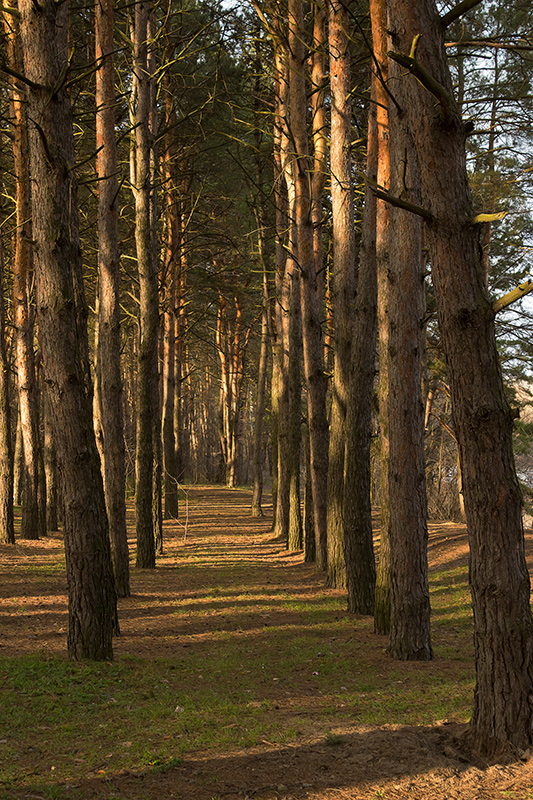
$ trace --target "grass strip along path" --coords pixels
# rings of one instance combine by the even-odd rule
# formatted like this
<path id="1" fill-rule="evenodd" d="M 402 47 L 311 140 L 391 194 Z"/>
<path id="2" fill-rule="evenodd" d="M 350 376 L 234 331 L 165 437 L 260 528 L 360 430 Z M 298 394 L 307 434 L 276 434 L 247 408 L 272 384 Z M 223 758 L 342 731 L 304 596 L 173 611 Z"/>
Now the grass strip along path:
<path id="1" fill-rule="evenodd" d="M 132 597 L 119 601 L 121 636 L 115 640 L 115 661 L 108 664 L 74 663 L 66 658 L 67 602 L 62 540 L 59 534 L 38 542 L 17 540 L 16 546 L 0 545 L 0 800 L 114 798 L 118 800 L 217 800 L 224 798 L 339 800 L 346 798 L 485 798 L 533 799 L 532 763 L 492 766 L 465 763 L 452 740 L 468 720 L 473 690 L 472 622 L 467 584 L 467 548 L 465 527 L 448 522 L 429 525 L 434 659 L 433 663 L 398 663 L 386 656 L 387 639 L 375 635 L 371 618 L 347 615 L 343 592 L 325 588 L 323 576 L 272 536 L 270 515 L 260 519 L 250 517 L 251 492 L 217 487 L 189 486 L 189 518 L 186 531 L 181 522 L 165 522 L 164 552 L 155 571 L 132 569 Z M 129 543 L 134 565 L 135 541 Z"/>

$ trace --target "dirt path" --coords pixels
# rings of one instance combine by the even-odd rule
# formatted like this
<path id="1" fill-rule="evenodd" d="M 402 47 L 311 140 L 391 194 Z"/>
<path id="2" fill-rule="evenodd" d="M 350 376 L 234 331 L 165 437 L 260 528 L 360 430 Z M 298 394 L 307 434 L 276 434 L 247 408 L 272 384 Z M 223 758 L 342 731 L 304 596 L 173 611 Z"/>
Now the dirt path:
<path id="1" fill-rule="evenodd" d="M 457 722 L 445 722 L 432 726 L 404 726 L 393 724 L 371 727 L 348 720 L 345 709 L 335 722 L 336 741 L 327 742 L 320 706 L 321 700 L 307 676 L 293 689 L 308 705 L 298 738 L 282 746 L 263 741 L 261 745 L 222 752 L 200 751 L 186 754 L 177 766 L 162 773 L 145 768 L 87 775 L 68 787 L 58 784 L 41 793 L 26 787 L 7 786 L 0 798 L 54 798 L 83 800 L 92 797 L 125 800 L 213 800 L 218 798 L 269 800 L 355 800 L 373 798 L 524 800 L 533 800 L 533 768 L 531 763 L 497 766 L 473 765 L 463 760 L 454 745 L 454 737 L 462 728 Z M 302 620 L 302 614 L 284 606 L 283 599 L 296 593 L 310 602 L 324 595 L 323 579 L 312 566 L 303 563 L 302 553 L 288 553 L 269 531 L 270 518 L 254 519 L 249 516 L 250 493 L 209 487 L 192 487 L 189 494 L 189 518 L 186 530 L 181 524 L 165 523 L 165 548 L 155 572 L 133 570 L 131 598 L 120 601 L 121 636 L 115 643 L 116 659 L 151 656 L 174 658 L 202 653 L 202 649 L 215 647 L 223 634 L 242 641 L 244 654 L 253 634 L 255 648 L 269 647 L 259 634 L 270 625 L 287 631 L 287 641 Z M 0 660 L 31 653 L 62 656 L 65 651 L 66 595 L 61 538 L 57 536 L 40 542 L 18 542 L 15 547 L 0 546 Z M 430 562 L 432 569 L 452 569 L 466 564 L 467 550 L 464 526 L 448 524 L 431 525 Z M 372 634 L 371 621 L 360 618 L 357 625 L 357 648 L 364 648 L 368 664 L 383 670 L 385 642 Z M 296 712 L 292 697 L 271 681 L 258 699 L 272 702 L 278 716 L 287 720 Z M 256 610 L 253 603 L 259 592 L 275 601 L 269 615 Z M 438 679 L 449 667 L 442 658 L 433 668 Z M 134 558 L 135 541 L 129 541 Z"/>

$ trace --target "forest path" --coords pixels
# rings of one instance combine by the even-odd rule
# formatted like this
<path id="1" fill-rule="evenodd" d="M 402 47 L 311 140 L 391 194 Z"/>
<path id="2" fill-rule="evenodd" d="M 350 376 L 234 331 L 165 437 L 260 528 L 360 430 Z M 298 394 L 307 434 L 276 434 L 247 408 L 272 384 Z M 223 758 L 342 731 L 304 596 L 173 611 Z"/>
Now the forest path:
<path id="1" fill-rule="evenodd" d="M 533 766 L 529 763 L 503 766 L 473 765 L 462 759 L 453 741 L 468 718 L 473 679 L 471 633 L 466 575 L 468 554 L 465 527 L 450 522 L 430 525 L 429 557 L 431 568 L 435 660 L 428 664 L 398 663 L 386 658 L 386 638 L 373 635 L 371 618 L 348 616 L 342 591 L 326 589 L 323 576 L 303 560 L 303 553 L 289 553 L 271 532 L 271 516 L 250 517 L 250 490 L 188 486 L 188 526 L 183 502 L 179 522 L 165 521 L 164 546 L 155 571 L 132 569 L 132 597 L 119 600 L 121 635 L 114 641 L 115 663 L 104 669 L 69 664 L 66 658 L 67 601 L 61 535 L 0 548 L 0 678 L 0 764 L 12 777 L 4 782 L 2 799 L 109 800 L 245 800 L 361 800 L 367 798 L 530 800 L 533 796 Z M 2 715 L 10 703 L 28 704 L 29 729 L 7 730 Z M 28 661 L 35 689 L 10 695 L 9 674 Z M 74 701 L 72 696 L 81 675 L 96 695 Z M 50 689 L 54 667 L 71 687 Z M 74 712 L 56 720 L 58 703 L 70 703 Z M 15 758 L 11 773 L 7 752 L 12 736 Z M 130 517 L 130 549 L 134 564 L 133 516 Z"/>

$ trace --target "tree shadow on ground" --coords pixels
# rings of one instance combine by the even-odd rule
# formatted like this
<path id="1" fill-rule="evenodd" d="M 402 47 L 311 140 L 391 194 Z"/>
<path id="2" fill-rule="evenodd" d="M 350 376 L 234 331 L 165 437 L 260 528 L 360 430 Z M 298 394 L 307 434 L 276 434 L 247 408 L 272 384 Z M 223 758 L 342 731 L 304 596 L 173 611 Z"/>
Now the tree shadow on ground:
<path id="1" fill-rule="evenodd" d="M 240 752 L 189 755 L 175 764 L 162 763 L 147 770 L 114 774 L 110 764 L 104 775 L 93 774 L 75 785 L 56 784 L 45 787 L 27 787 L 5 792 L 6 800 L 53 797 L 59 800 L 85 800 L 89 798 L 118 798 L 124 800 L 212 800 L 223 798 L 230 800 L 319 800 L 377 798 L 409 798 L 413 800 L 443 800 L 449 798 L 496 800 L 504 797 L 525 798 L 533 777 L 533 768 L 528 764 L 512 764 L 504 767 L 469 763 L 461 754 L 455 742 L 466 726 L 443 724 L 430 727 L 404 727 L 396 726 L 331 735 L 321 741 L 278 747 L 265 745 Z"/>

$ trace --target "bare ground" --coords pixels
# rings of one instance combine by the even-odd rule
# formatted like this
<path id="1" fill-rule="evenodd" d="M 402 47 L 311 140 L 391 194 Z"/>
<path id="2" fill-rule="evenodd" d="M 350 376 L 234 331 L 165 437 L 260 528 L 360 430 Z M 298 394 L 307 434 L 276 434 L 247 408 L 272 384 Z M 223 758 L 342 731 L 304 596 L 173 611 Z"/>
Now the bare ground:
<path id="1" fill-rule="evenodd" d="M 270 800 L 358 800 L 362 798 L 400 798 L 444 800 L 533 800 L 533 761 L 500 765 L 473 764 L 464 759 L 454 741 L 465 727 L 451 720 L 433 726 L 405 727 L 392 724 L 376 728 L 344 723 L 334 728 L 343 741 L 336 747 L 326 746 L 319 707 L 299 740 L 281 747 L 265 741 L 262 746 L 229 752 L 197 752 L 187 755 L 178 766 L 163 774 L 147 770 L 88 775 L 72 787 L 73 798 L 120 798 L 124 800 L 210 800 L 214 798 Z M 116 658 L 126 655 L 174 654 L 184 648 L 200 648 L 220 626 L 234 627 L 235 635 L 244 635 L 265 623 L 251 610 L 235 622 L 231 607 L 210 603 L 208 614 L 183 616 L 177 625 L 165 612 L 177 597 L 190 596 L 193 608 L 202 604 L 205 589 L 213 585 L 213 571 L 217 564 L 231 568 L 220 571 L 220 579 L 230 586 L 233 567 L 239 570 L 239 582 L 249 578 L 251 587 L 259 581 L 270 585 L 277 596 L 298 583 L 310 597 L 324 593 L 323 578 L 309 565 L 304 564 L 302 553 L 289 554 L 269 531 L 270 518 L 252 519 L 249 515 L 250 493 L 210 487 L 192 487 L 189 494 L 189 525 L 165 523 L 165 554 L 155 572 L 134 570 L 132 577 L 133 597 L 120 601 L 121 637 L 115 641 Z M 67 600 L 61 537 L 57 535 L 39 542 L 18 541 L 14 547 L 0 544 L 0 657 L 14 657 L 26 653 L 64 654 Z M 464 526 L 441 522 L 430 526 L 429 567 L 443 569 L 467 563 L 467 544 Z M 378 670 L 383 661 L 384 639 L 372 635 L 370 623 L 359 632 L 358 646 L 368 648 Z M 25 563 L 34 567 L 57 562 L 57 581 L 52 585 L 35 571 L 30 582 L 9 568 Z M 177 568 L 193 555 L 197 562 L 194 583 Z M 29 793 L 22 787 L 3 794 L 10 798 L 43 798 L 55 795 Z M 291 713 L 290 701 L 279 692 L 280 713 Z M 533 535 L 528 531 L 527 542 L 529 566 L 533 560 Z M 291 623 L 290 612 L 283 610 L 284 625 Z M 446 670 L 446 663 L 436 668 Z"/>

